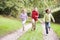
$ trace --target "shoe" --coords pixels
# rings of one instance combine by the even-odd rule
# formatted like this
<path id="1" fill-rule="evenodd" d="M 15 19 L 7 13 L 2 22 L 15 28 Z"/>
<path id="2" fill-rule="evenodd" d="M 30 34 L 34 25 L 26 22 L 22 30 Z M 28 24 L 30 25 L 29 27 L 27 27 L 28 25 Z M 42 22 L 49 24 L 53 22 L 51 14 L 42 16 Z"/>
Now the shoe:
<path id="1" fill-rule="evenodd" d="M 49 30 L 50 32 L 50 28 L 49 26 Z"/>
<path id="2" fill-rule="evenodd" d="M 48 36 L 48 34 L 44 35 L 47 36 Z"/>

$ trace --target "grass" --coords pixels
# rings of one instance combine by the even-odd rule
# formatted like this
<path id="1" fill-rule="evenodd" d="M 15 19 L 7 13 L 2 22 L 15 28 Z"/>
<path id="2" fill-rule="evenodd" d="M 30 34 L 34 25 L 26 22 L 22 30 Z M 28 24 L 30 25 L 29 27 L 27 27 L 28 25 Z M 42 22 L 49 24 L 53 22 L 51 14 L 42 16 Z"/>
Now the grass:
<path id="1" fill-rule="evenodd" d="M 0 16 L 0 36 L 4 36 L 5 35 L 16 30 L 17 30 L 22 27 L 22 26 L 21 22 L 14 19 L 11 19 L 3 17 Z M 35 31 L 31 31 L 30 28 L 27 33 L 26 31 L 26 33 L 22 35 L 22 37 L 17 40 L 43 40 L 42 29 L 41 25 L 39 24 L 41 23 L 37 23 L 37 26 Z M 52 23 L 51 25 L 54 31 L 55 31 L 59 38 L 60 38 L 60 24 Z M 29 18 L 27 22 L 28 22 L 32 21 L 30 19 L 32 18 Z"/>
<path id="2" fill-rule="evenodd" d="M 26 33 L 22 35 L 22 37 L 17 40 L 43 40 L 42 35 L 42 28 L 40 24 L 41 23 L 37 23 L 37 27 L 35 31 L 28 30 L 28 32 L 26 32 Z"/>
<path id="3" fill-rule="evenodd" d="M 60 24 L 52 23 L 51 25 L 54 31 L 55 31 L 59 38 L 60 38 Z"/>
<path id="4" fill-rule="evenodd" d="M 4 18 L 6 17 L 0 17 L 0 36 L 4 36 L 5 35 L 18 29 L 21 28 L 22 24 L 21 26 L 21 22 L 14 19 Z"/>

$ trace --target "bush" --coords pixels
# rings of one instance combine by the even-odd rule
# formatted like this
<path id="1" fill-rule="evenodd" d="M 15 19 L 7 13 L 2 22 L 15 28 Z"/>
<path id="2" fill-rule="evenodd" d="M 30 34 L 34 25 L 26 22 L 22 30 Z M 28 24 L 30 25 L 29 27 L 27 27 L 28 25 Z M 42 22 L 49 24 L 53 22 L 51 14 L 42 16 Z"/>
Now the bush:
<path id="1" fill-rule="evenodd" d="M 28 17 L 31 17 L 31 13 L 29 12 L 27 13 Z"/>
<path id="2" fill-rule="evenodd" d="M 3 13 L 3 10 L 0 8 L 0 15 L 4 14 Z"/>
<path id="3" fill-rule="evenodd" d="M 12 10 L 8 7 L 4 9 L 4 14 L 8 16 L 9 14 L 10 16 L 11 11 Z"/>
<path id="4" fill-rule="evenodd" d="M 43 18 L 44 15 L 43 14 L 39 14 L 39 17 L 37 18 Z"/>
<path id="5" fill-rule="evenodd" d="M 56 23 L 60 23 L 60 10 L 58 11 L 53 13 L 53 15 L 55 19 Z"/>

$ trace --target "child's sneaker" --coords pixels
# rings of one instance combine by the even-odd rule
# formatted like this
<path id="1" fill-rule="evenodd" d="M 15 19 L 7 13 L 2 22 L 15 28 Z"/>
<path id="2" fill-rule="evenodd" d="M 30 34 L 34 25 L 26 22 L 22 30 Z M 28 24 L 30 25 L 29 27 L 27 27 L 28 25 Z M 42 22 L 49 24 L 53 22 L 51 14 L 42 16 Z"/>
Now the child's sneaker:
<path id="1" fill-rule="evenodd" d="M 50 28 L 49 26 L 49 30 L 50 32 Z"/>

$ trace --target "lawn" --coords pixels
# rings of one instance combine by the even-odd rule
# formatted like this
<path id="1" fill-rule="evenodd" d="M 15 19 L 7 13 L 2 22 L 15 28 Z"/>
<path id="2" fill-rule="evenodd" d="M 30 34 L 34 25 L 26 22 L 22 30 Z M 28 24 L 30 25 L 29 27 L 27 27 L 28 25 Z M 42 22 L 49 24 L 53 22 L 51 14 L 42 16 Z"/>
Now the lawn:
<path id="1" fill-rule="evenodd" d="M 0 37 L 12 32 L 21 28 L 22 26 L 21 21 L 15 20 L 17 19 L 13 19 L 2 17 L 0 17 Z M 42 29 L 42 25 L 41 27 L 40 23 L 37 23 L 36 27 L 37 25 L 37 27 L 35 31 L 31 31 L 31 29 L 27 30 L 29 31 L 27 32 L 21 36 L 22 37 L 17 40 L 43 40 Z M 59 38 L 60 38 L 60 24 L 52 23 L 51 26 L 54 31 L 55 31 Z"/>
<path id="2" fill-rule="evenodd" d="M 0 37 L 12 32 L 16 30 L 17 30 L 22 27 L 21 22 L 14 19 L 4 18 L 6 17 L 0 17 Z"/>
<path id="3" fill-rule="evenodd" d="M 22 35 L 22 37 L 17 40 L 43 40 L 42 29 L 41 25 L 39 24 L 41 23 L 37 23 L 37 27 L 35 31 L 31 31 L 31 29 L 27 30 L 29 31 L 27 32 L 26 33 Z"/>
<path id="4" fill-rule="evenodd" d="M 43 40 L 42 29 L 41 25 L 38 23 L 37 24 L 37 29 L 35 31 L 31 31 L 29 28 L 28 32 L 27 32 L 21 36 L 18 40 Z M 58 36 L 60 39 L 60 24 L 52 23 L 51 26 L 52 28 Z"/>
<path id="5" fill-rule="evenodd" d="M 54 31 L 55 31 L 59 38 L 60 38 L 60 24 L 52 23 L 51 25 Z"/>

